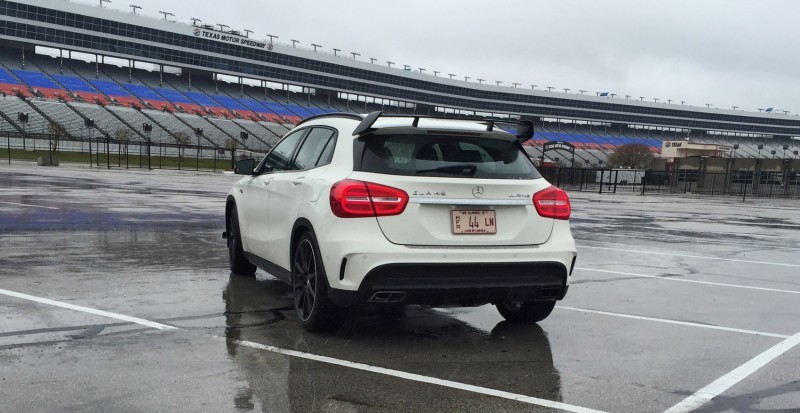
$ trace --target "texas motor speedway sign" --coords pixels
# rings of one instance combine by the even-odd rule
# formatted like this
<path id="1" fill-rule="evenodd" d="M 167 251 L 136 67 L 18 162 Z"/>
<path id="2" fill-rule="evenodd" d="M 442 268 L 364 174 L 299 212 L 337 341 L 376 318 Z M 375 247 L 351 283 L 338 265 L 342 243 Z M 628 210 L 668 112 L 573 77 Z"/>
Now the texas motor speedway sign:
<path id="1" fill-rule="evenodd" d="M 253 40 L 248 38 L 230 34 L 217 32 L 198 28 L 194 28 L 193 32 L 194 36 L 216 40 L 234 45 L 238 45 L 252 47 L 262 49 L 272 50 L 272 44 L 261 41 Z"/>

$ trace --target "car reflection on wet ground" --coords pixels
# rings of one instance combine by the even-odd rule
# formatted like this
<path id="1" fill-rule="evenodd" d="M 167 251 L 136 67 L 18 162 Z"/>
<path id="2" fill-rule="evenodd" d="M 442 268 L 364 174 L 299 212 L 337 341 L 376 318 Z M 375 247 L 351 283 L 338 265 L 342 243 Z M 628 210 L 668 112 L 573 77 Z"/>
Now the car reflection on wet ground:
<path id="1" fill-rule="evenodd" d="M 61 166 L 55 178 L 51 169 L 19 164 L 0 167 L 0 403 L 3 411 L 562 411 L 666 412 L 800 411 L 800 316 L 800 258 L 800 223 L 796 201 L 742 202 L 727 199 L 615 196 L 574 193 L 572 226 L 580 251 L 569 294 L 545 322 L 524 327 L 504 322 L 493 307 L 439 309 L 411 306 L 392 316 L 364 310 L 333 334 L 314 335 L 302 331 L 291 306 L 291 290 L 261 270 L 254 278 L 229 274 L 222 238 L 224 194 L 236 177 L 223 174 L 159 171 L 91 170 L 82 166 Z"/>

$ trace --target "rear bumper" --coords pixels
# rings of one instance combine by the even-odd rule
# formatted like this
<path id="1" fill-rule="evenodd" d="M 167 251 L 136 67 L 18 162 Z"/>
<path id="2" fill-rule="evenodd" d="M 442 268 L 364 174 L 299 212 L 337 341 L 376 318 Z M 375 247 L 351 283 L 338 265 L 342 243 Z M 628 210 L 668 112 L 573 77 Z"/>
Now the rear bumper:
<path id="1" fill-rule="evenodd" d="M 567 291 L 568 270 L 562 263 L 556 262 L 471 263 L 452 264 L 388 264 L 377 267 L 368 272 L 357 291 L 351 291 L 332 288 L 329 292 L 330 298 L 335 304 L 345 307 L 367 304 L 426 304 L 436 306 L 452 305 L 471 306 L 501 302 L 508 299 L 523 301 L 554 300 L 563 298 Z"/>

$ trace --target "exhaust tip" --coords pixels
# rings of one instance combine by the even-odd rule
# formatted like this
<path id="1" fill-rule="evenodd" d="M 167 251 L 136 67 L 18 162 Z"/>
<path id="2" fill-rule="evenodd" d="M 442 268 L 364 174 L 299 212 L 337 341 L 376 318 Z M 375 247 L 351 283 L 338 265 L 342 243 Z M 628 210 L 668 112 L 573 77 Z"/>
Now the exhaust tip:
<path id="1" fill-rule="evenodd" d="M 398 303 L 403 301 L 406 297 L 406 292 L 402 291 L 379 291 L 374 293 L 369 299 L 368 302 L 375 303 Z"/>

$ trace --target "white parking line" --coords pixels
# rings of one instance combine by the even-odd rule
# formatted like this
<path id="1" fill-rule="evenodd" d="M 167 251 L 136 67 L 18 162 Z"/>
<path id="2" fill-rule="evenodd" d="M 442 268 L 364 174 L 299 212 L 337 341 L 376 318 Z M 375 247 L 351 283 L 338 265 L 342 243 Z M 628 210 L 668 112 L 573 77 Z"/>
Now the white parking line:
<path id="1" fill-rule="evenodd" d="M 56 207 L 38 205 L 28 204 L 19 203 L 3 201 L 0 201 L 0 204 L 6 204 L 20 206 L 36 208 L 41 208 L 55 210 L 61 209 Z"/>
<path id="2" fill-rule="evenodd" d="M 52 300 L 25 294 L 3 289 L 0 289 L 0 294 L 44 304 L 83 312 L 133 323 L 161 330 L 178 329 L 175 327 L 139 318 L 105 311 Z"/>
<path id="3" fill-rule="evenodd" d="M 432 384 L 464 391 L 507 399 L 530 404 L 578 413 L 601 413 L 601 411 L 544 399 L 507 392 L 499 390 L 442 379 L 380 367 L 324 356 L 246 341 L 236 340 L 233 343 L 243 346 L 310 360 L 370 372 L 428 384 Z"/>
<path id="4" fill-rule="evenodd" d="M 616 248 L 607 247 L 589 246 L 582 245 L 580 248 L 610 250 L 615 251 L 639 253 L 653 255 L 675 256 L 676 257 L 701 259 L 725 261 L 766 265 L 782 266 L 789 267 L 800 268 L 800 264 L 785 263 L 766 261 L 745 260 L 741 259 L 727 258 L 704 256 L 685 254 L 670 253 L 644 250 L 639 250 Z"/>
<path id="5" fill-rule="evenodd" d="M 594 269 L 588 268 L 576 267 L 575 270 L 604 273 L 623 275 L 646 278 L 652 278 L 666 281 L 685 282 L 728 287 L 764 291 L 785 293 L 796 294 L 800 294 L 800 291 L 794 290 L 779 289 L 762 287 L 749 286 L 734 284 L 721 283 L 705 281 L 686 279 L 675 277 L 670 277 L 633 273 L 617 271 Z"/>
<path id="6" fill-rule="evenodd" d="M 665 413 L 678 413 L 689 412 L 696 409 L 726 391 L 775 359 L 799 344 L 800 344 L 800 331 L 798 333 L 784 340 L 711 383 L 665 411 Z"/>
<path id="7" fill-rule="evenodd" d="M 605 315 L 617 317 L 656 322 L 685 326 L 702 328 L 716 330 L 755 335 L 760 336 L 780 338 L 786 338 L 790 336 L 786 335 L 778 334 L 750 330 L 726 327 L 690 322 L 675 320 L 650 317 L 602 311 L 578 308 L 562 306 L 558 306 L 555 308 L 593 314 Z"/>

